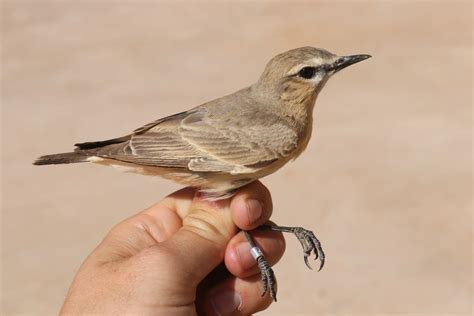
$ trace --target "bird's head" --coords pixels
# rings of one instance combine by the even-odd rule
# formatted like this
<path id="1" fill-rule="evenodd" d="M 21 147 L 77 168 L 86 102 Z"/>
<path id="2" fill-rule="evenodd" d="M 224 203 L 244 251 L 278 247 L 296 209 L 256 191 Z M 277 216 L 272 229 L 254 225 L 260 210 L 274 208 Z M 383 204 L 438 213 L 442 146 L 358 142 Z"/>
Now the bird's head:
<path id="1" fill-rule="evenodd" d="M 312 47 L 301 47 L 280 54 L 271 59 L 268 63 L 256 86 L 266 94 L 270 93 L 284 101 L 288 101 L 294 103 L 313 103 L 317 95 L 331 76 L 340 70 L 346 67 L 371 57 L 370 55 L 338 56 L 326 50 Z"/>

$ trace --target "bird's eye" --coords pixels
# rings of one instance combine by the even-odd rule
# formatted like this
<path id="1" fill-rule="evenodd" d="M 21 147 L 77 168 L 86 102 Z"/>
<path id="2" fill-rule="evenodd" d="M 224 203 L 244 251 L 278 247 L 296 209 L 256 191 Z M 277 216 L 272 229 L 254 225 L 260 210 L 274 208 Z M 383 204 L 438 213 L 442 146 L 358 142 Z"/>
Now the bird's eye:
<path id="1" fill-rule="evenodd" d="M 316 73 L 317 69 L 314 67 L 304 67 L 299 71 L 297 75 L 302 78 L 306 79 L 310 79 L 313 78 Z"/>

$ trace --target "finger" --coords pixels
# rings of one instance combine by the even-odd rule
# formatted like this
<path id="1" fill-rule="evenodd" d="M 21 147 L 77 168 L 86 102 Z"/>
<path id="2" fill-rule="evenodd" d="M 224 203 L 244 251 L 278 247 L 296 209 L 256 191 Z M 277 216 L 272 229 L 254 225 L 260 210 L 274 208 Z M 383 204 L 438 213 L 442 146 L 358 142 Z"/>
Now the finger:
<path id="1" fill-rule="evenodd" d="M 205 300 L 203 307 L 206 315 L 249 315 L 264 310 L 273 302 L 268 292 L 262 297 L 263 289 L 260 276 L 253 276 L 245 279 L 237 278 L 230 278 L 225 280 L 221 283 L 210 289 L 205 295 Z"/>
<path id="2" fill-rule="evenodd" d="M 240 189 L 232 199 L 231 204 L 232 219 L 239 228 L 243 230 L 251 230 L 267 222 L 272 214 L 273 207 L 270 192 L 261 182 L 256 181 Z"/>
<path id="3" fill-rule="evenodd" d="M 173 193 L 166 197 L 161 201 L 158 204 L 164 205 L 173 210 L 178 214 L 180 218 L 184 218 L 187 214 L 191 208 L 191 206 L 196 195 L 196 189 L 189 187 L 177 191 Z"/>
<path id="4" fill-rule="evenodd" d="M 230 240 L 237 232 L 237 228 L 233 222 L 230 213 L 230 203 L 229 199 L 212 202 L 206 201 L 199 197 L 195 197 L 189 211 L 182 221 L 182 227 L 168 240 L 155 246 L 157 253 L 166 253 L 171 262 L 179 262 L 179 266 L 174 267 L 179 278 L 178 282 L 182 281 L 191 286 L 195 286 L 211 272 L 224 258 L 225 250 L 227 245 Z"/>
<path id="5" fill-rule="evenodd" d="M 174 193 L 145 210 L 125 220 L 114 226 L 97 248 L 96 252 L 103 261 L 110 261 L 134 255 L 144 249 L 166 240 L 179 230 L 182 221 L 178 211 L 183 212 L 192 202 L 195 191 L 189 188 L 185 188 Z"/>
<path id="6" fill-rule="evenodd" d="M 233 237 L 226 248 L 225 263 L 228 270 L 235 276 L 242 278 L 261 273 L 255 260 L 251 254 L 250 249 L 251 248 L 249 243 L 245 237 L 243 232 L 241 232 Z M 278 262 L 282 257 L 286 247 L 284 238 L 282 233 L 268 230 L 257 230 L 250 232 L 257 246 L 259 246 L 268 262 L 272 266 Z"/>

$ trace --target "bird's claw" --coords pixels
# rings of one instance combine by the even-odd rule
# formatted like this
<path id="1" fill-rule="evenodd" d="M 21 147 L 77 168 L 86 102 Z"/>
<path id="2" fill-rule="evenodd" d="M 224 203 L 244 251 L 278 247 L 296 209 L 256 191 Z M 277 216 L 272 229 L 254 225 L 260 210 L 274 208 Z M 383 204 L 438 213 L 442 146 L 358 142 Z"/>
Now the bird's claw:
<path id="1" fill-rule="evenodd" d="M 263 288 L 262 297 L 266 294 L 268 290 L 270 290 L 270 294 L 272 299 L 276 302 L 277 301 L 276 296 L 276 285 L 277 285 L 275 276 L 273 271 L 263 255 L 259 256 L 256 260 L 261 273 L 261 280 L 263 284 Z"/>
<path id="2" fill-rule="evenodd" d="M 320 266 L 318 270 L 319 272 L 323 268 L 325 261 L 325 255 L 320 242 L 316 237 L 312 231 L 305 229 L 301 227 L 294 227 L 292 230 L 293 234 L 297 237 L 303 248 L 304 254 L 304 261 L 306 265 L 309 269 L 312 269 L 308 261 L 308 257 L 314 254 L 314 260 L 320 259 Z"/>

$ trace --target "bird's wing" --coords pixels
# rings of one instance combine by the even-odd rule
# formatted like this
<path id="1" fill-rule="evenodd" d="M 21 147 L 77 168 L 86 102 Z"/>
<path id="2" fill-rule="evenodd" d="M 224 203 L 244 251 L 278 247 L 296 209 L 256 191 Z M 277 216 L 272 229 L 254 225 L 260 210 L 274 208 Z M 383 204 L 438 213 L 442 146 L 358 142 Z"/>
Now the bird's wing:
<path id="1" fill-rule="evenodd" d="M 244 173 L 253 172 L 277 160 L 290 154 L 297 146 L 297 135 L 292 129 L 277 120 L 268 120 L 256 125 L 247 126 L 236 118 L 211 118 L 205 109 L 196 109 L 153 122 L 137 130 L 131 136 L 129 141 L 119 144 L 113 144 L 96 154 L 101 157 L 105 157 L 140 164 L 164 167 L 184 168 L 200 172 L 213 172 Z"/>
<path id="2" fill-rule="evenodd" d="M 267 117 L 267 120 L 258 120 L 259 122 L 253 125 L 248 122 L 245 117 L 230 117 L 213 119 L 205 113 L 199 112 L 186 117 L 180 126 L 179 131 L 183 138 L 199 150 L 205 153 L 206 157 L 190 160 L 189 169 L 198 171 L 215 168 L 216 162 L 232 166 L 231 173 L 241 173 L 252 172 L 290 154 L 297 147 L 297 136 L 295 132 L 283 123 L 271 117 Z"/>
<path id="3" fill-rule="evenodd" d="M 154 166 L 173 168 L 188 168 L 188 162 L 200 154 L 177 133 L 177 129 L 183 119 L 193 112 L 192 110 L 187 112 L 183 112 L 160 119 L 145 125 L 135 130 L 132 134 L 122 138 L 122 142 L 114 142 L 116 139 L 98 142 L 75 144 L 81 149 L 88 149 L 90 154 L 99 157 L 112 159 L 141 165 Z M 100 145 L 93 148 L 94 144 Z M 99 146 L 103 144 L 107 146 Z"/>

